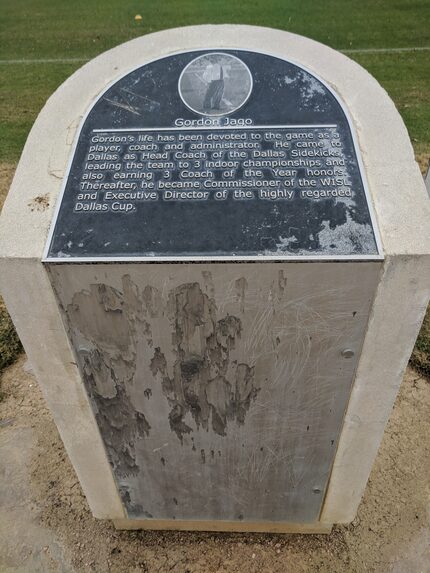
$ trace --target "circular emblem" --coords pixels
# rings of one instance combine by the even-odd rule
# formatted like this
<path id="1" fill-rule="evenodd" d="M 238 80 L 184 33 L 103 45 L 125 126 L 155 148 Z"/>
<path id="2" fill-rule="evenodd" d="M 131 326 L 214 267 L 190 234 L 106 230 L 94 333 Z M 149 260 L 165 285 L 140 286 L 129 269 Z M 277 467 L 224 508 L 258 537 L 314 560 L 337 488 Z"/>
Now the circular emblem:
<path id="1" fill-rule="evenodd" d="M 251 93 L 253 81 L 249 68 L 239 58 L 225 53 L 217 52 L 202 55 L 194 59 L 184 68 L 179 79 L 178 87 L 181 98 L 187 107 L 197 114 L 209 116 L 222 116 L 232 113 L 244 105 Z"/>

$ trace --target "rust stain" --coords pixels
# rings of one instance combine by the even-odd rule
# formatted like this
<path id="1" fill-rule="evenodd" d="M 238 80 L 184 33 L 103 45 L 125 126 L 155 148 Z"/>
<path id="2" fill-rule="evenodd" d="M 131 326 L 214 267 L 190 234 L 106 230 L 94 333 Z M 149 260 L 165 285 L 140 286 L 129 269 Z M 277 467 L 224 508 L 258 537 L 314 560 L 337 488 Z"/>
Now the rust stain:
<path id="1" fill-rule="evenodd" d="M 243 424 L 249 409 L 259 391 L 252 366 L 233 358 L 231 354 L 241 336 L 242 324 L 240 317 L 227 314 L 220 317 L 214 298 L 208 295 L 197 282 L 183 284 L 167 293 L 164 302 L 160 291 L 148 285 L 140 289 L 128 275 L 123 275 L 121 289 L 102 283 L 91 284 L 89 289 L 75 293 L 70 304 L 65 309 L 83 377 L 119 488 L 124 503 L 130 516 L 144 512 L 142 507 L 134 503 L 129 484 L 130 477 L 144 474 L 136 459 L 137 444 L 149 436 L 152 430 L 142 406 L 137 407 L 129 393 L 130 389 L 142 383 L 136 370 L 138 345 L 145 341 L 152 354 L 149 367 L 169 406 L 166 422 L 182 444 L 184 435 L 189 434 L 200 428 L 223 436 L 227 434 L 229 424 Z M 153 321 L 163 317 L 170 324 L 171 338 L 162 342 L 165 348 L 153 347 L 152 331 Z M 205 464 L 215 459 L 215 451 L 200 450 L 201 463 Z M 154 389 L 145 384 L 141 393 L 148 405 Z M 173 365 L 167 365 L 167 349 L 173 358 Z M 246 282 L 239 281 L 240 292 L 245 292 Z M 163 467 L 168 461 L 163 456 L 160 460 Z M 197 450 L 191 435 L 192 450 Z"/>
<path id="2" fill-rule="evenodd" d="M 198 428 L 208 429 L 210 426 L 217 435 L 225 436 L 228 422 L 233 420 L 240 424 L 244 423 L 246 413 L 258 392 L 254 377 L 254 368 L 244 363 L 239 364 L 230 360 L 230 354 L 241 334 L 242 325 L 240 319 L 230 315 L 217 319 L 217 310 L 214 300 L 203 293 L 198 283 L 189 283 L 178 287 L 169 294 L 169 313 L 173 331 L 172 336 L 176 358 L 173 368 L 173 376 L 169 376 L 167 369 L 167 361 L 160 347 L 155 348 L 150 367 L 153 375 L 160 378 L 163 392 L 171 408 L 169 415 L 170 426 L 182 443 L 183 436 L 194 431 L 184 420 L 189 413 Z"/>
<path id="3" fill-rule="evenodd" d="M 152 312 L 128 275 L 123 277 L 123 293 L 111 286 L 101 283 L 90 285 L 90 290 L 76 293 L 66 311 L 69 322 L 79 332 L 75 333 L 80 342 L 76 344 L 84 380 L 94 408 L 97 421 L 104 439 L 111 463 L 120 479 L 137 474 L 139 469 L 136 463 L 135 446 L 138 440 L 148 435 L 151 428 L 143 412 L 137 410 L 127 393 L 127 384 L 133 384 L 136 368 L 136 340 L 139 329 L 147 334 L 148 324 L 146 317 Z"/>
<path id="4" fill-rule="evenodd" d="M 236 297 L 240 305 L 241 314 L 242 313 L 244 313 L 245 303 L 245 295 L 248 285 L 246 280 L 243 276 L 235 281 L 236 295 Z"/>
<path id="5" fill-rule="evenodd" d="M 287 278 L 285 275 L 283 270 L 279 270 L 278 273 L 278 285 L 279 299 L 280 297 L 281 299 L 285 292 L 285 290 L 287 286 Z"/>
<path id="6" fill-rule="evenodd" d="M 32 212 L 37 211 L 42 212 L 46 210 L 49 206 L 49 195 L 48 193 L 46 194 L 37 196 L 31 200 L 28 204 L 28 206 Z"/>
<path id="7" fill-rule="evenodd" d="M 210 271 L 202 271 L 203 283 L 204 283 L 205 291 L 210 297 L 214 297 L 215 293 L 215 289 L 212 274 Z"/>

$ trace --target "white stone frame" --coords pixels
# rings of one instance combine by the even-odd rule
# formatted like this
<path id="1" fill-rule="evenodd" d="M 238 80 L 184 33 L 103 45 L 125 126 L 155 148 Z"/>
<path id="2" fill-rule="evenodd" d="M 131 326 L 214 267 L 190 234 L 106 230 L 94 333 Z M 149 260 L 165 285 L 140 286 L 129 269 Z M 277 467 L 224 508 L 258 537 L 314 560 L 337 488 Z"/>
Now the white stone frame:
<path id="1" fill-rule="evenodd" d="M 24 345 L 95 517 L 112 519 L 125 528 L 125 515 L 99 433 L 63 325 L 51 285 L 41 261 L 56 203 L 67 167 L 76 133 L 83 117 L 107 85 L 147 62 L 176 52 L 209 47 L 256 50 L 298 63 L 324 80 L 337 94 L 349 113 L 358 142 L 381 237 L 385 259 L 375 300 L 320 519 L 320 530 L 328 530 L 330 523 L 347 523 L 354 518 L 428 302 L 430 282 L 430 202 L 404 125 L 390 98 L 373 77 L 357 64 L 334 50 L 304 37 L 273 29 L 249 26 L 224 25 L 218 26 L 207 25 L 174 29 L 144 36 L 121 45 L 97 57 L 78 70 L 50 97 L 30 132 L 0 220 L 0 288 Z M 50 202 L 48 207 L 34 199 L 43 196 Z"/>

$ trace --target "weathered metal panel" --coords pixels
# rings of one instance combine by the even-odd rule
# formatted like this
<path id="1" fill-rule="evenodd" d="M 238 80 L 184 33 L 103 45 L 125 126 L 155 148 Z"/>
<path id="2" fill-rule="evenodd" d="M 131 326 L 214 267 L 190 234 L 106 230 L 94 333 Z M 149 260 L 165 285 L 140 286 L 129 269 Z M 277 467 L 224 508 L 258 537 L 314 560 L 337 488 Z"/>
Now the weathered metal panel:
<path id="1" fill-rule="evenodd" d="M 315 257 L 381 258 L 376 225 L 372 215 L 353 129 L 340 99 L 330 86 L 296 63 L 257 51 L 208 49 L 181 52 L 157 59 L 131 71 L 101 93 L 85 116 L 73 153 L 47 247 L 46 260 L 50 262 L 69 260 L 88 262 L 167 259 L 190 260 L 194 257 L 235 259 L 242 257 L 251 260 L 261 256 L 282 259 Z M 218 103 L 205 100 L 217 81 L 221 83 Z M 222 79 L 208 81 L 205 73 L 225 73 Z"/>
<path id="2" fill-rule="evenodd" d="M 318 520 L 362 342 L 381 265 L 377 262 L 357 263 L 125 264 L 48 265 L 49 272 L 61 306 L 64 320 L 126 510 L 130 518 L 143 519 L 278 521 L 310 523 Z M 342 350 L 351 348 L 356 355 L 345 359 Z"/>

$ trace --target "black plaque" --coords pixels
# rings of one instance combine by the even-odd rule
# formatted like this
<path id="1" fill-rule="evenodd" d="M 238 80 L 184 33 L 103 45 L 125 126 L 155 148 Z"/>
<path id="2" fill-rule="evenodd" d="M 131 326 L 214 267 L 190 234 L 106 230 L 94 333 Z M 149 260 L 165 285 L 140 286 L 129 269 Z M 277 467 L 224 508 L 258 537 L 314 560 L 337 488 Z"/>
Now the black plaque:
<path id="1" fill-rule="evenodd" d="M 205 50 L 186 52 L 159 59 L 132 71 L 105 91 L 89 112 L 81 128 L 48 245 L 46 261 L 154 259 L 172 258 L 261 257 L 374 258 L 379 256 L 376 238 L 351 128 L 343 108 L 331 90 L 312 74 L 297 65 L 273 56 L 244 50 Z"/>

